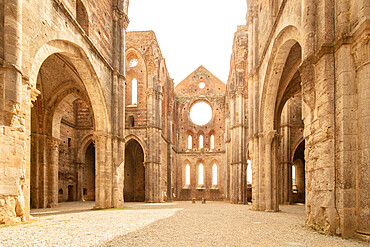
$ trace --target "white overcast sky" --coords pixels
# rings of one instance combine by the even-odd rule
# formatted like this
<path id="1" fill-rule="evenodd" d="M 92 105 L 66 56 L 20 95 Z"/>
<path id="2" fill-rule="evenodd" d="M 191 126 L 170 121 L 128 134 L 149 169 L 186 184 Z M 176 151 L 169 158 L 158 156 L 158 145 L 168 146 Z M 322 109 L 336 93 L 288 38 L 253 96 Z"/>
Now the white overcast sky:
<path id="1" fill-rule="evenodd" d="M 178 84 L 197 68 L 202 65 L 226 84 L 228 78 L 234 33 L 237 29 L 237 25 L 245 25 L 246 8 L 246 0 L 131 0 L 129 4 L 129 16 L 130 22 L 127 31 L 138 31 L 153 30 L 155 33 L 170 75 L 174 80 L 175 84 Z"/>

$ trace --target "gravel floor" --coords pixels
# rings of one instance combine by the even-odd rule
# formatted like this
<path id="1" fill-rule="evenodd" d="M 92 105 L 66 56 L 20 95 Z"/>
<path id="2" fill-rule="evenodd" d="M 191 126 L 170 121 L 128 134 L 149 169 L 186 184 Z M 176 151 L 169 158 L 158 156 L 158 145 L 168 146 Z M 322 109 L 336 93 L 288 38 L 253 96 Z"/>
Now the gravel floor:
<path id="1" fill-rule="evenodd" d="M 118 210 L 88 210 L 93 205 L 77 203 L 65 204 L 59 209 L 33 210 L 34 220 L 30 223 L 0 228 L 0 246 L 7 246 L 141 246 L 369 246 L 367 243 L 322 235 L 304 228 L 304 206 L 281 206 L 281 212 L 276 213 L 256 212 L 250 210 L 250 206 L 229 204 L 220 202 L 207 202 L 207 204 L 191 204 L 191 202 L 175 202 L 158 204 L 126 203 L 126 209 Z"/>

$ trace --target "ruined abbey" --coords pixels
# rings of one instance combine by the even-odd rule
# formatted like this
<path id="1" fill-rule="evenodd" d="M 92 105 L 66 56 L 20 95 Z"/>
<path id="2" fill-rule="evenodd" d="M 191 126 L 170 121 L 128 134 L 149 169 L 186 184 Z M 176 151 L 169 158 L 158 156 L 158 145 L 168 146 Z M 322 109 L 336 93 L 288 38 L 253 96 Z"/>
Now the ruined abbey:
<path id="1" fill-rule="evenodd" d="M 125 202 L 160 202 L 180 200 L 217 200 L 241 204 L 251 203 L 254 211 L 277 212 L 281 204 L 305 203 L 306 227 L 331 235 L 347 237 L 370 233 L 370 5 L 368 0 L 247 0 L 246 22 L 236 28 L 232 50 L 228 82 L 223 82 L 201 65 L 175 87 L 153 30 L 127 32 L 129 0 L 0 0 L 0 223 L 7 224 L 29 220 L 31 208 L 58 207 L 58 203 L 69 201 L 95 201 L 95 208 L 122 208 Z M 192 114 L 202 108 L 207 121 L 197 122 Z M 251 172 L 252 181 L 246 179 Z"/>

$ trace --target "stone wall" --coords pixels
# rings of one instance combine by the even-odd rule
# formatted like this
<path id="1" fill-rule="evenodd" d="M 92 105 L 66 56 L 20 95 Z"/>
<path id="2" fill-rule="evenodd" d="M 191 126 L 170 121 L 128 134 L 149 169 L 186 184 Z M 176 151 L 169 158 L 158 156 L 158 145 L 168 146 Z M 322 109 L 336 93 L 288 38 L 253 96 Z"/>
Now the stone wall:
<path id="1" fill-rule="evenodd" d="M 58 178 L 59 144 L 66 133 L 58 120 L 63 114 L 63 105 L 77 98 L 85 100 L 92 112 L 95 143 L 97 148 L 96 156 L 97 160 L 97 193 L 96 208 L 104 207 L 119 206 L 123 203 L 122 193 L 116 193 L 123 188 L 113 181 L 122 181 L 121 177 L 123 158 L 123 131 L 118 128 L 123 125 L 124 104 L 123 99 L 124 87 L 124 62 L 118 54 L 124 50 L 124 40 L 121 41 L 128 23 L 127 14 L 127 2 L 109 1 L 62 1 L 56 0 L 40 1 L 6 0 L 0 2 L 1 14 L 1 39 L 3 50 L 0 89 L 1 114 L 0 123 L 0 155 L 1 181 L 0 192 L 0 222 L 24 220 L 29 217 L 31 180 L 35 185 L 35 204 L 39 207 L 56 206 L 58 202 Z M 82 2 L 89 20 L 81 22 L 81 16 L 77 16 L 76 5 L 82 6 Z M 106 184 L 106 177 L 115 177 L 115 179 Z M 80 154 L 78 161 L 84 160 Z M 116 155 L 112 155 L 112 147 Z M 31 170 L 31 159 L 33 165 Z"/>
<path id="2" fill-rule="evenodd" d="M 368 30 L 368 7 L 365 1 L 301 1 L 295 0 L 263 1 L 248 1 L 247 21 L 249 36 L 249 69 L 248 74 L 251 116 L 248 123 L 250 130 L 249 137 L 249 153 L 253 152 L 252 164 L 254 177 L 253 182 L 253 209 L 278 211 L 279 198 L 278 185 L 278 125 L 283 102 L 293 94 L 298 92 L 302 93 L 302 117 L 304 124 L 303 136 L 305 141 L 306 213 L 306 226 L 330 234 L 340 234 L 344 236 L 352 236 L 358 232 L 369 231 L 369 222 L 364 218 L 369 218 L 368 201 L 367 196 L 369 189 L 366 171 L 369 165 L 369 158 L 365 147 L 370 140 L 364 136 L 368 135 L 369 129 L 364 123 L 367 115 L 368 103 L 364 96 L 368 88 L 363 81 L 368 70 L 369 53 Z"/>
<path id="3" fill-rule="evenodd" d="M 142 32 L 128 32 L 126 39 L 126 62 L 128 66 L 126 68 L 126 76 L 127 80 L 125 97 L 126 105 L 126 119 L 125 127 L 128 141 L 132 139 L 138 141 L 141 146 L 144 150 L 145 156 L 144 162 L 145 166 L 145 202 L 157 202 L 171 200 L 172 196 L 172 148 L 175 143 L 172 131 L 172 123 L 174 123 L 173 105 L 175 100 L 173 90 L 173 82 L 168 73 L 160 48 L 153 31 L 144 31 Z M 135 87 L 136 82 L 136 91 L 132 89 Z M 136 102 L 132 100 L 136 98 Z"/>
<path id="4" fill-rule="evenodd" d="M 218 79 L 202 66 L 201 66 L 192 73 L 175 87 L 175 93 L 178 101 L 177 112 L 177 133 L 178 133 L 176 186 L 177 198 L 181 200 L 189 200 L 193 198 L 199 199 L 204 198 L 208 200 L 220 200 L 224 198 L 224 165 L 225 155 L 224 136 L 225 114 L 225 84 Z M 202 125 L 196 125 L 190 118 L 190 110 L 193 105 L 199 102 L 205 102 L 211 106 L 212 110 L 212 117 L 209 123 Z M 212 180 L 212 165 L 217 164 L 217 185 L 213 185 Z M 199 165 L 204 164 L 204 184 L 199 184 Z M 190 166 L 190 184 L 185 184 L 185 168 L 188 163 Z M 188 135 L 192 136 L 192 148 L 188 149 Z M 203 135 L 203 148 L 199 148 L 199 141 L 200 135 Z M 214 148 L 211 148 L 211 135 L 214 135 Z M 200 83 L 204 83 L 204 88 L 199 87 Z"/>

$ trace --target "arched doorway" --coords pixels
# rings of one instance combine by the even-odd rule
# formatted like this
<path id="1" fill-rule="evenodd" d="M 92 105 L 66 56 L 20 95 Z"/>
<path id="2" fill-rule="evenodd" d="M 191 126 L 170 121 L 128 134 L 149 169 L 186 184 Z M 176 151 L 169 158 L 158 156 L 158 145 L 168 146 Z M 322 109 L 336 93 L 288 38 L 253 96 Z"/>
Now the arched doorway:
<path id="1" fill-rule="evenodd" d="M 302 141 L 295 150 L 293 158 L 292 177 L 292 202 L 295 203 L 304 203 L 305 201 L 305 162 L 304 157 L 305 141 Z"/>
<path id="2" fill-rule="evenodd" d="M 135 140 L 130 140 L 127 144 L 125 150 L 125 163 L 124 172 L 125 176 L 124 183 L 124 201 L 129 202 L 141 202 L 145 201 L 145 179 L 144 156 L 144 152 L 140 144 Z"/>
<path id="3" fill-rule="evenodd" d="M 90 143 L 86 150 L 85 155 L 85 163 L 83 167 L 82 179 L 83 183 L 83 192 L 82 190 L 83 196 L 83 200 L 88 201 L 94 201 L 95 199 L 95 148 L 93 144 L 94 143 Z"/>

